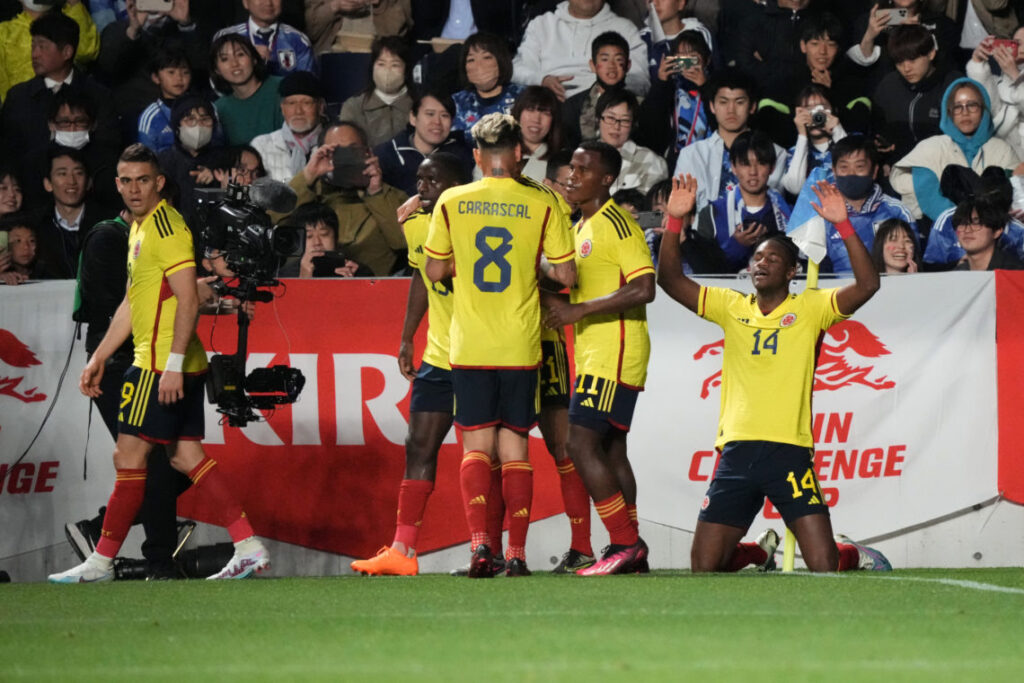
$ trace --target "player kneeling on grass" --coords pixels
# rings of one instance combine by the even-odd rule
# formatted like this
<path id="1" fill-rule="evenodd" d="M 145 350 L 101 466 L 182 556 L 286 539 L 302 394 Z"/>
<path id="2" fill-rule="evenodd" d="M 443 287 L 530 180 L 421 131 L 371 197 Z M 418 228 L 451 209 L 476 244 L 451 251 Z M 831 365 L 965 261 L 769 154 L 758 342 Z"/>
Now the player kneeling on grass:
<path id="1" fill-rule="evenodd" d="M 579 207 L 583 217 L 574 230 L 577 283 L 567 301 L 562 294 L 545 293 L 543 303 L 548 309 L 544 322 L 553 329 L 574 323 L 575 385 L 570 404 L 567 449 L 610 535 L 610 544 L 598 562 L 575 573 L 585 576 L 647 571 L 648 548 L 638 534 L 636 511 L 636 482 L 627 457 L 626 440 L 637 398 L 645 383 L 650 347 L 645 307 L 655 296 L 655 272 L 642 228 L 610 198 L 609 189 L 620 172 L 621 158 L 617 149 L 603 142 L 584 142 L 573 152 L 567 190 L 568 200 Z"/>
<path id="2" fill-rule="evenodd" d="M 408 434 L 406 440 L 406 469 L 399 491 L 396 530 L 391 546 L 382 548 L 375 557 L 350 563 L 353 571 L 371 575 L 415 575 L 419 572 L 415 548 L 427 501 L 433 489 L 436 472 L 438 451 L 453 422 L 454 400 L 449 359 L 449 328 L 451 323 L 453 298 L 449 283 L 429 281 L 425 271 L 426 260 L 423 251 L 435 202 L 444 190 L 461 184 L 464 174 L 460 160 L 452 154 L 436 151 L 422 161 L 417 171 L 417 191 L 421 208 L 410 215 L 403 223 L 410 267 L 417 272 L 411 279 L 398 357 L 399 368 L 403 375 L 413 383 Z M 418 372 L 413 364 L 413 338 L 425 312 L 428 316 L 427 342 Z"/>
<path id="3" fill-rule="evenodd" d="M 819 572 L 862 568 L 880 570 L 892 568 L 881 553 L 833 535 L 828 509 L 814 472 L 811 403 L 818 340 L 825 329 L 850 316 L 870 299 L 879 288 L 879 277 L 869 254 L 850 223 L 844 199 L 834 185 L 820 181 L 814 188 L 819 204 L 811 204 L 823 218 L 836 226 L 848 251 L 855 283 L 834 289 L 806 289 L 800 294 L 789 293 L 790 283 L 798 271 L 798 249 L 787 236 L 775 235 L 760 240 L 749 263 L 755 294 L 743 294 L 731 289 L 701 286 L 683 274 L 680 250 L 692 218 L 698 183 L 689 175 L 675 178 L 666 209 L 670 217 L 659 255 L 658 282 L 667 294 L 698 315 L 724 328 L 721 412 L 716 447 L 721 453 L 720 461 L 698 517 L 691 553 L 691 567 L 693 572 L 730 571 L 751 564 L 767 565 L 770 553 L 758 544 L 739 544 L 767 496 L 794 534 L 808 569 Z"/>
<path id="4" fill-rule="evenodd" d="M 209 579 L 243 578 L 269 567 L 269 558 L 214 460 L 206 456 L 200 442 L 204 435 L 204 377 L 207 367 L 206 354 L 195 331 L 199 306 L 192 236 L 180 214 L 160 197 L 166 180 L 152 151 L 140 144 L 131 145 L 122 153 L 117 168 L 117 187 L 134 220 L 129 233 L 128 290 L 106 333 L 82 373 L 79 387 L 83 394 L 96 399 L 107 359 L 132 335 L 135 343 L 135 359 L 124 378 L 116 444 L 113 458 L 116 471 L 115 485 L 107 506 L 101 537 L 94 551 L 82 564 L 48 578 L 53 583 L 80 583 L 112 580 L 114 559 L 141 506 L 145 488 L 147 459 L 153 443 L 164 443 L 173 467 L 189 476 L 200 495 L 208 496 L 217 503 L 218 523 L 227 528 L 235 545 L 235 554 L 223 570 Z"/>

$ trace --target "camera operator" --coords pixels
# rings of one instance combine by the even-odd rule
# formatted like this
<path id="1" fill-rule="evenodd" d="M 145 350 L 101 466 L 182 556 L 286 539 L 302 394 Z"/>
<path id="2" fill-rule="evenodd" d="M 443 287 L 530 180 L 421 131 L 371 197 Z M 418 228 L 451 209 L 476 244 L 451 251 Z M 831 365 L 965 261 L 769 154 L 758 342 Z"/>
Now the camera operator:
<path id="1" fill-rule="evenodd" d="M 386 276 L 405 265 L 405 239 L 395 212 L 408 197 L 403 192 L 383 182 L 379 161 L 370 151 L 366 134 L 357 124 L 340 121 L 326 129 L 320 146 L 313 154 L 303 170 L 292 179 L 290 185 L 297 195 L 297 204 L 301 206 L 316 201 L 326 204 L 336 215 L 338 225 L 337 244 L 350 258 L 363 265 L 375 276 Z M 285 217 L 283 213 L 270 213 L 275 224 Z"/>
<path id="2" fill-rule="evenodd" d="M 801 90 L 796 99 L 796 113 L 793 120 L 797 133 L 796 145 L 788 150 L 787 167 L 782 180 L 782 188 L 792 196 L 798 195 L 811 171 L 821 167 L 826 168 L 826 179 L 830 182 L 835 181 L 832 169 L 831 143 L 836 142 L 844 138 L 847 134 L 835 113 L 827 90 L 820 85 L 810 84 Z"/>

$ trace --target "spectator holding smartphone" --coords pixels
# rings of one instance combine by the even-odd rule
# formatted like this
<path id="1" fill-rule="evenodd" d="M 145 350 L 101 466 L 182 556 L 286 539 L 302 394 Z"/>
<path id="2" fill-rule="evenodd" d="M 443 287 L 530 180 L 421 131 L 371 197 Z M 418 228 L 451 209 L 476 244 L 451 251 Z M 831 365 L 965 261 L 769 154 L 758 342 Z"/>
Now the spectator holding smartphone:
<path id="1" fill-rule="evenodd" d="M 301 259 L 293 259 L 282 268 L 278 276 L 285 277 L 313 278 L 318 277 L 354 277 L 360 266 L 355 261 L 348 259 L 336 250 L 339 225 L 337 215 L 329 206 L 319 202 L 315 202 L 299 207 L 288 219 L 288 224 L 305 229 L 305 248 Z"/>
<path id="2" fill-rule="evenodd" d="M 991 102 L 991 114 L 996 136 L 1009 143 L 1019 157 L 1024 158 L 1024 142 L 1021 137 L 1020 126 L 1024 121 L 1024 87 L 1021 83 L 1021 76 L 1024 71 L 1021 63 L 1024 58 L 1024 26 L 1016 30 L 1011 39 L 1002 40 L 990 35 L 985 38 L 974 51 L 966 66 L 967 75 L 985 87 Z M 999 76 L 994 73 L 992 67 L 993 61 L 998 66 Z"/>
<path id="3" fill-rule="evenodd" d="M 868 12 L 862 14 L 853 25 L 851 37 L 859 37 L 859 42 L 851 46 L 846 52 L 846 56 L 855 64 L 870 69 L 874 78 L 879 78 L 890 72 L 893 68 L 887 54 L 889 36 L 894 28 L 901 25 L 921 25 L 935 37 L 939 60 L 954 62 L 953 56 L 957 53 L 960 36 L 954 21 L 943 12 L 935 10 L 922 0 L 881 0 L 874 4 Z"/>

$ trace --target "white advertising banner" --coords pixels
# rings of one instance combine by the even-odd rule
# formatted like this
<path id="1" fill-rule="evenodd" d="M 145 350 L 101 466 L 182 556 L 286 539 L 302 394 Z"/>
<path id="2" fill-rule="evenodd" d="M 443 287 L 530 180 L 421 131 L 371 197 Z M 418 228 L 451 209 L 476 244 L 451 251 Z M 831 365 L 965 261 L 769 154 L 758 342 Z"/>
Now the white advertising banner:
<path id="1" fill-rule="evenodd" d="M 958 273 L 952 289 L 950 275 L 934 274 L 884 278 L 881 291 L 849 320 L 833 326 L 822 339 L 813 403 L 817 474 L 831 509 L 834 528 L 857 538 L 872 538 L 917 524 L 989 499 L 996 494 L 997 452 L 995 285 L 990 273 Z M 719 377 L 722 366 L 722 332 L 661 293 L 647 311 L 652 337 L 652 355 L 647 389 L 639 399 L 628 446 L 638 482 L 640 516 L 669 526 L 692 530 L 716 462 L 714 443 L 720 407 Z M 768 503 L 751 531 L 770 525 L 781 530 L 781 519 Z M 701 283 L 753 292 L 750 280 L 706 280 Z M 842 286 L 845 280 L 822 280 L 822 287 Z"/>
<path id="2" fill-rule="evenodd" d="M 89 442 L 88 471 L 84 472 L 85 439 L 90 403 L 78 392 L 78 378 L 86 360 L 83 340 L 75 340 L 71 315 L 74 297 L 74 281 L 50 281 L 14 287 L 0 285 L 0 530 L 0 558 L 45 548 L 63 539 L 65 522 L 95 516 L 98 507 L 105 504 L 115 478 L 111 457 L 113 442 L 98 413 L 94 411 Z M 71 359 L 58 395 L 62 371 L 70 350 Z M 38 432 L 38 437 L 26 456 L 18 461 Z"/>

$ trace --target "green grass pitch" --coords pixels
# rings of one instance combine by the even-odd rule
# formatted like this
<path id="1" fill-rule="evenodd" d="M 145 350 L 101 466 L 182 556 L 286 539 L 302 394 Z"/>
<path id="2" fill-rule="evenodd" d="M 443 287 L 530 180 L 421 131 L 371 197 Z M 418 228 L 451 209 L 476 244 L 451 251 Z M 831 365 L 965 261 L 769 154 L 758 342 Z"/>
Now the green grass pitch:
<path id="1" fill-rule="evenodd" d="M 0 681 L 289 681 L 293 680 L 410 681 L 861 681 L 1024 681 L 1024 569 L 976 569 L 972 570 L 915 570 L 823 576 L 744 573 L 697 576 L 675 571 L 656 571 L 650 575 L 594 578 L 542 575 L 515 579 L 473 580 L 444 576 L 259 579 L 235 582 L 120 582 L 86 586 L 0 585 Z"/>

